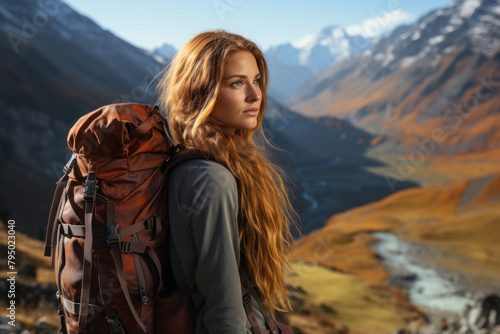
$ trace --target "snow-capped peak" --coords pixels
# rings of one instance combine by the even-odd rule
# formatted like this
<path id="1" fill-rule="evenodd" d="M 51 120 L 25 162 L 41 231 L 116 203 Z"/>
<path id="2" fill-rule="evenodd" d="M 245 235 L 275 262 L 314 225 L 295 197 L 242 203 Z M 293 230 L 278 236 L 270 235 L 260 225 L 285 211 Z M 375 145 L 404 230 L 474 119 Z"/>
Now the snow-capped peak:
<path id="1" fill-rule="evenodd" d="M 308 45 L 312 43 L 316 40 L 316 37 L 314 35 L 310 34 L 309 34 L 297 40 L 293 41 L 290 43 L 294 48 L 299 49 L 305 48 Z"/>
<path id="2" fill-rule="evenodd" d="M 325 28 L 315 35 L 310 34 L 291 42 L 278 45 L 270 48 L 265 52 L 273 79 L 270 88 L 276 98 L 284 100 L 290 97 L 300 85 L 313 76 L 319 73 L 337 61 L 355 53 L 363 51 L 370 45 L 371 39 L 358 35 L 348 35 L 342 27 L 336 25 L 332 25 Z"/>
<path id="3" fill-rule="evenodd" d="M 265 54 L 273 61 L 277 61 L 286 64 L 293 65 L 306 66 L 316 73 L 327 67 L 338 60 L 346 57 L 355 52 L 363 51 L 369 44 L 369 40 L 357 35 L 348 35 L 342 27 L 336 25 L 332 25 L 323 29 L 316 35 L 310 34 L 289 43 L 271 47 Z M 359 49 L 360 39 L 362 40 L 364 47 Z"/>

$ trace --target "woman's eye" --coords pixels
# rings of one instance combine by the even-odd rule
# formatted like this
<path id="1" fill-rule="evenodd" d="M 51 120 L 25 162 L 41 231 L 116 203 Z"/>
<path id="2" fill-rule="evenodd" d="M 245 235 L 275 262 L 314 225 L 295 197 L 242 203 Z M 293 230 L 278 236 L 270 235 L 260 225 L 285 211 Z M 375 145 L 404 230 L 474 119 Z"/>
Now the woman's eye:
<path id="1" fill-rule="evenodd" d="M 255 79 L 254 82 L 255 84 L 259 84 L 261 82 L 261 78 L 257 78 L 259 79 Z"/>
<path id="2" fill-rule="evenodd" d="M 241 81 L 237 81 L 233 83 L 232 82 L 231 86 L 238 86 L 242 85 L 242 82 Z"/>

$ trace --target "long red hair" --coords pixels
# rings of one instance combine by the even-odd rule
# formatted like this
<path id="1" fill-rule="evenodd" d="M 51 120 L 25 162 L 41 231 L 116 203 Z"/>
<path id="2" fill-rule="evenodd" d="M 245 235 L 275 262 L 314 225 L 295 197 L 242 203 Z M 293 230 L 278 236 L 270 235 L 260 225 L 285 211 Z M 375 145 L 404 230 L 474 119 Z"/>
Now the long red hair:
<path id="1" fill-rule="evenodd" d="M 215 30 L 199 34 L 190 40 L 178 52 L 160 80 L 157 89 L 159 98 L 158 102 L 169 122 L 170 130 L 176 142 L 206 152 L 228 167 L 238 181 L 240 202 L 239 213 L 239 244 L 245 265 L 257 287 L 264 305 L 270 312 L 290 310 L 290 302 L 286 293 L 286 273 L 290 266 L 288 255 L 292 240 L 289 226 L 290 218 L 296 216 L 289 199 L 282 170 L 270 161 L 263 146 L 255 144 L 253 137 L 257 131 L 266 144 L 262 123 L 267 104 L 268 68 L 263 54 L 256 44 L 239 35 L 220 30 Z M 221 124 L 215 121 L 210 115 L 218 96 L 223 76 L 224 66 L 229 56 L 241 50 L 250 52 L 255 57 L 261 75 L 260 86 L 262 92 L 261 111 L 258 116 L 258 125 L 254 130 L 237 129 L 233 135 L 229 135 L 222 131 Z"/>

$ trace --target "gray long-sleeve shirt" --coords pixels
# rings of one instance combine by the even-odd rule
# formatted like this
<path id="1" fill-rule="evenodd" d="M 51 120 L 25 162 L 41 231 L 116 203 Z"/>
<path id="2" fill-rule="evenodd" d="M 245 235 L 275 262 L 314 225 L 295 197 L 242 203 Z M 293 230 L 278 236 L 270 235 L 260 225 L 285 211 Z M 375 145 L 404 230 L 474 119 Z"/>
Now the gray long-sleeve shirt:
<path id="1" fill-rule="evenodd" d="M 196 334 L 220 334 L 253 333 L 243 305 L 242 297 L 247 291 L 241 284 L 239 272 L 240 256 L 238 241 L 238 194 L 236 180 L 227 168 L 215 162 L 201 159 L 185 161 L 171 170 L 168 177 L 169 218 L 171 231 L 169 238 L 170 256 L 177 285 L 182 288 L 190 288 L 197 286 L 198 292 L 191 297 L 198 311 L 196 327 Z M 253 310 L 262 333 L 266 332 L 266 325 L 262 314 L 258 309 L 256 301 L 252 298 Z"/>

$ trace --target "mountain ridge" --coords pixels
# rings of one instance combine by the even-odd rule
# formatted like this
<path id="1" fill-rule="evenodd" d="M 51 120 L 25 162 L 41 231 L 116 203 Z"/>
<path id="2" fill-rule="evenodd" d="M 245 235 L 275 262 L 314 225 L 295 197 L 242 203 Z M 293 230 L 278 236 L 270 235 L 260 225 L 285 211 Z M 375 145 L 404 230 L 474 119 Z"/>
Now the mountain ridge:
<path id="1" fill-rule="evenodd" d="M 271 47 L 264 52 L 267 60 L 271 74 L 270 89 L 280 101 L 288 99 L 295 94 L 300 87 L 307 81 L 334 63 L 349 56 L 354 53 L 363 51 L 370 45 L 372 38 L 363 37 L 361 34 L 350 34 L 344 29 L 337 25 L 332 25 L 322 29 L 318 34 L 305 36 L 301 40 L 277 45 Z"/>
<path id="2" fill-rule="evenodd" d="M 496 135 L 499 121 L 496 114 L 494 105 L 500 102 L 497 87 L 500 83 L 500 23 L 500 5 L 495 1 L 483 1 L 479 3 L 472 0 L 454 1 L 444 8 L 430 12 L 412 25 L 399 27 L 379 40 L 368 49 L 328 68 L 323 74 L 317 77 L 309 89 L 291 103 L 291 107 L 311 117 L 326 115 L 345 119 L 373 134 L 377 134 L 380 152 L 404 151 L 408 153 L 415 149 L 414 139 L 435 141 L 438 148 L 434 154 L 452 154 L 487 149 L 494 149 L 500 145 L 500 138 Z M 478 6 L 470 7 L 471 2 Z"/>

